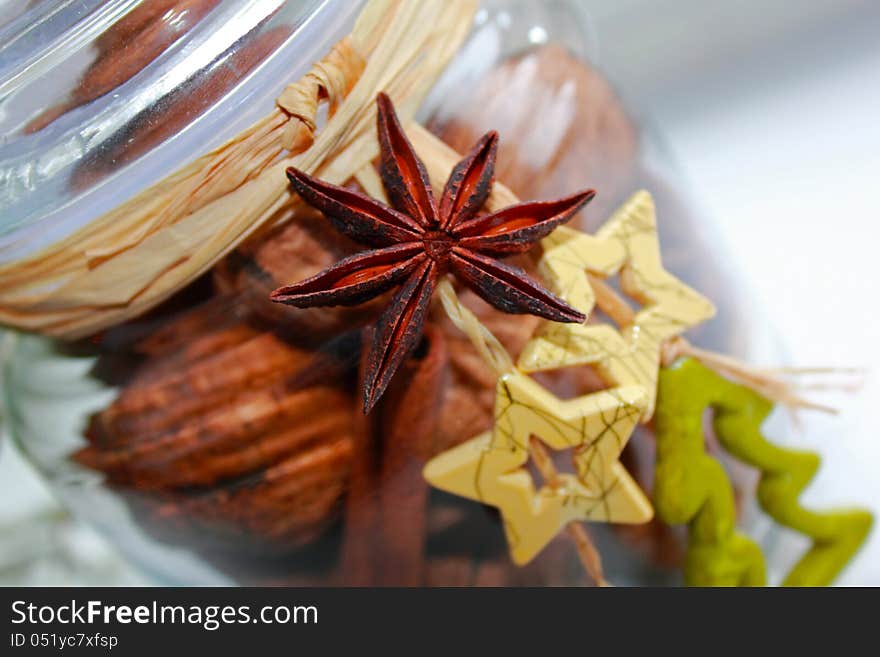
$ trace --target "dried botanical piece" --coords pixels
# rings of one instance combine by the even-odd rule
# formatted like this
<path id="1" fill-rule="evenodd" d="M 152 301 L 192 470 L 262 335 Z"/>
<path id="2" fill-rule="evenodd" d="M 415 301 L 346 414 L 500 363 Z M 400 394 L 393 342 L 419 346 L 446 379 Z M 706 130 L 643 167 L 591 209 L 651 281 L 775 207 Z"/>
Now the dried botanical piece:
<path id="1" fill-rule="evenodd" d="M 489 214 L 478 215 L 490 192 L 493 180 L 497 135 L 490 131 L 452 170 L 438 205 L 435 201 L 426 170 L 403 131 L 389 97 L 380 93 L 377 99 L 382 179 L 393 209 L 353 190 L 326 183 L 292 167 L 286 171 L 295 190 L 312 206 L 322 211 L 342 234 L 374 249 L 354 255 L 317 275 L 293 285 L 278 288 L 271 295 L 272 300 L 299 307 L 357 305 L 400 285 L 399 290 L 377 323 L 365 377 L 363 393 L 364 411 L 368 412 L 383 393 L 395 371 L 418 342 L 433 291 L 440 278 L 449 272 L 495 307 L 508 313 L 528 313 L 558 322 L 583 322 L 587 317 L 545 289 L 520 269 L 500 262 L 496 258 L 527 251 L 572 216 L 595 195 L 591 189 L 554 201 L 520 203 Z"/>
<path id="2" fill-rule="evenodd" d="M 346 504 L 346 522 L 343 547 L 342 583 L 351 586 L 415 586 L 423 583 L 425 576 L 429 487 L 421 475 L 422 466 L 434 453 L 434 439 L 444 398 L 448 356 L 444 335 L 434 327 L 428 327 L 423 349 L 405 363 L 373 415 L 358 418 L 366 430 L 359 435 Z"/>
<path id="3" fill-rule="evenodd" d="M 493 419 L 494 393 L 497 377 L 491 366 L 475 351 L 468 337 L 458 330 L 445 314 L 442 308 L 437 308 L 432 319 L 442 327 L 449 347 L 450 371 L 442 414 L 437 430 L 435 453 L 455 446 L 491 428 Z M 459 297 L 462 303 L 472 310 L 482 325 L 493 333 L 508 353 L 519 353 L 541 320 L 533 316 L 519 316 L 515 322 L 511 322 L 509 316 L 496 310 L 469 290 L 461 290 Z M 439 291 L 442 296 L 442 286 Z"/>
<path id="4" fill-rule="evenodd" d="M 550 323 L 524 349 L 517 364 L 524 370 L 532 372 L 592 363 L 609 384 L 621 386 L 640 385 L 648 392 L 649 400 L 643 419 L 647 421 L 652 416 L 663 343 L 714 315 L 714 306 L 710 301 L 666 271 L 662 266 L 653 200 L 648 192 L 640 191 L 631 197 L 594 236 L 562 227 L 544 240 L 545 252 L 539 267 L 555 292 L 584 313 L 590 313 L 597 299 L 587 273 L 605 277 L 619 271 L 621 286 L 626 293 L 645 306 L 619 331 L 609 324 L 566 326 Z"/>
<path id="5" fill-rule="evenodd" d="M 578 216 L 579 228 L 593 230 L 597 219 L 608 216 L 632 189 L 649 181 L 639 179 L 639 131 L 610 83 L 600 72 L 563 46 L 550 40 L 547 44 L 520 52 L 491 69 L 477 82 L 468 79 L 467 93 L 452 94 L 444 98 L 440 112 L 427 126 L 453 149 L 464 153 L 483 132 L 494 129 L 504 136 L 504 143 L 499 145 L 499 158 L 496 176 L 520 198 L 550 198 L 564 194 L 586 180 L 601 193 L 591 203 L 589 211 Z"/>
<path id="6" fill-rule="evenodd" d="M 168 541 L 238 555 L 246 551 L 286 554 L 315 542 L 338 522 L 356 444 L 353 423 L 357 414 L 352 394 L 345 387 L 347 355 L 304 348 L 247 323 L 232 299 L 224 293 L 192 308 L 128 348 L 146 358 L 112 404 L 92 417 L 85 435 L 90 443 L 73 456 L 76 461 L 102 473 L 108 484 L 129 500 L 137 517 Z"/>
<path id="7" fill-rule="evenodd" d="M 186 165 L 124 203 L 39 252 L 0 266 L 0 323 L 65 338 L 79 338 L 145 313 L 203 274 L 248 237 L 283 217 L 292 200 L 282 172 L 291 164 L 335 182 L 345 182 L 375 157 L 374 138 L 370 131 L 374 94 L 383 89 L 395 96 L 404 115 L 411 116 L 468 33 L 477 4 L 474 0 L 426 0 L 418 3 L 401 0 L 367 0 L 350 35 L 342 40 L 298 82 L 291 85 L 278 97 L 278 108 L 236 137 Z M 336 111 L 316 135 L 318 106 L 326 101 Z"/>
<path id="8" fill-rule="evenodd" d="M 29 133 L 38 131 L 68 112 L 112 91 L 134 76 L 158 57 L 182 35 L 192 29 L 218 4 L 219 0 L 153 0 L 152 2 L 140 3 L 95 39 L 97 55 L 72 90 L 69 97 L 60 104 L 46 109 L 25 126 L 25 131 Z M 225 72 L 227 79 L 231 77 L 230 73 L 237 70 L 229 66 Z M 222 88 L 221 92 L 231 86 L 232 81 Z"/>
<path id="9" fill-rule="evenodd" d="M 189 526 L 199 533 L 215 534 L 259 544 L 260 548 L 272 552 L 301 547 L 317 539 L 337 517 L 339 502 L 344 494 L 353 448 L 352 438 L 345 435 L 327 439 L 278 461 L 246 478 L 227 482 L 223 487 L 201 490 L 182 489 L 173 491 L 169 501 L 160 504 L 156 510 L 157 519 L 183 527 Z"/>
<path id="10" fill-rule="evenodd" d="M 621 484 L 615 495 L 614 514 L 625 522 L 647 522 L 654 512 L 637 485 L 617 460 L 645 405 L 627 401 L 626 396 L 640 397 L 644 394 L 640 387 L 597 393 L 577 398 L 587 404 L 594 403 L 612 416 L 610 422 L 629 426 L 623 437 L 611 432 L 617 439 L 617 450 L 606 464 L 604 458 L 593 458 L 606 434 L 602 431 L 592 441 L 582 432 L 589 431 L 589 422 L 571 408 L 575 401 L 564 402 L 516 369 L 509 353 L 489 328 L 468 308 L 462 304 L 449 281 L 441 281 L 440 296 L 448 317 L 471 341 L 480 357 L 497 378 L 494 429 L 438 456 L 426 466 L 425 475 L 430 481 L 429 470 L 457 488 L 455 492 L 466 497 L 476 498 L 485 502 L 479 482 L 463 482 L 458 471 L 483 476 L 482 462 L 474 467 L 475 452 L 492 451 L 491 442 L 499 427 L 499 399 L 497 387 L 512 381 L 512 390 L 520 380 L 527 391 L 525 399 L 530 399 L 529 386 L 533 386 L 534 399 L 543 399 L 544 405 L 532 410 L 535 416 L 530 424 L 526 415 L 525 432 L 508 446 L 502 440 L 494 446 L 515 454 L 513 460 L 503 464 L 503 457 L 494 459 L 494 467 L 507 469 L 500 476 L 506 481 L 518 480 L 525 488 L 518 491 L 500 489 L 495 503 L 487 502 L 500 508 L 504 517 L 511 552 L 518 563 L 527 561 L 564 527 L 568 530 L 579 559 L 595 582 L 600 585 L 607 584 L 602 571 L 601 560 L 586 530 L 577 521 L 583 519 L 579 514 L 586 512 L 591 519 L 599 519 L 601 514 L 592 515 L 592 508 L 574 508 L 574 516 L 568 517 L 552 504 L 545 507 L 546 515 L 540 513 L 540 496 L 531 504 L 524 499 L 535 486 L 524 466 L 530 457 L 546 482 L 541 493 L 569 488 L 571 481 L 584 493 L 580 498 L 585 505 L 611 496 L 611 491 Z M 540 442 L 529 438 L 542 424 L 546 424 L 552 437 L 562 424 L 575 431 L 580 430 L 586 445 L 575 449 L 573 458 L 577 475 L 559 475 Z M 455 160 L 455 153 L 423 130 L 416 128 L 414 134 L 431 155 L 429 166 L 432 178 L 439 179 Z M 498 184 L 487 204 L 494 209 L 500 204 L 517 202 L 514 196 L 505 186 Z M 511 534 L 512 524 L 504 509 L 522 512 L 522 529 Z M 518 547 L 522 534 L 529 540 L 537 536 L 537 545 Z M 593 464 L 606 465 L 608 471 L 596 475 L 589 471 Z M 577 439 L 563 434 L 562 440 L 569 447 L 578 444 Z M 557 435 L 546 440 L 549 445 L 560 448 Z M 524 419 L 518 416 L 510 425 L 519 428 Z M 530 556 L 517 556 L 516 551 L 528 555 L 530 549 L 536 550 Z M 604 413 L 599 412 L 599 422 L 606 422 Z M 611 480 L 610 489 L 603 488 L 607 480 Z M 578 466 L 587 463 L 586 471 Z"/>
<path id="11" fill-rule="evenodd" d="M 494 429 L 435 457 L 425 467 L 424 476 L 434 487 L 499 508 L 514 561 L 519 564 L 527 563 L 562 529 L 573 520 L 591 520 L 624 523 L 643 523 L 651 519 L 654 511 L 639 487 L 617 460 L 646 406 L 647 396 L 641 386 L 633 386 L 595 393 L 571 400 L 561 400 L 524 374 L 513 372 L 499 378 L 496 390 L 495 422 Z M 555 485 L 546 484 L 537 491 L 530 474 L 524 467 L 530 456 L 529 444 L 532 435 L 554 450 L 571 449 L 575 474 L 557 474 Z"/>
<path id="12" fill-rule="evenodd" d="M 424 464 L 434 453 L 433 441 L 442 406 L 448 357 L 444 338 L 440 330 L 432 329 L 425 334 L 426 353 L 419 358 L 411 358 L 402 370 L 402 375 L 389 388 L 379 425 L 383 443 L 378 492 L 380 511 L 379 533 L 381 549 L 379 559 L 381 583 L 387 585 L 415 586 L 422 582 L 424 575 L 424 556 L 427 539 L 427 513 L 430 488 L 421 473 Z"/>
<path id="13" fill-rule="evenodd" d="M 201 357 L 198 361 L 189 363 L 172 360 L 178 367 L 159 376 L 159 372 L 152 370 L 155 380 L 143 380 L 125 389 L 111 407 L 99 415 L 101 425 L 93 427 L 108 435 L 147 434 L 160 431 L 190 416 L 220 412 L 223 404 L 249 391 L 275 383 L 281 373 L 301 370 L 314 358 L 311 354 L 285 344 L 270 333 L 264 333 L 235 345 L 224 345 L 224 349 Z"/>
<path id="14" fill-rule="evenodd" d="M 295 335 L 298 343 L 318 345 L 373 321 L 382 308 L 383 299 L 355 307 L 317 308 L 303 309 L 271 302 L 270 293 L 284 282 L 307 278 L 357 251 L 360 247 L 353 241 L 335 231 L 321 213 L 307 206 L 301 206 L 288 222 L 269 231 L 238 249 L 213 269 L 213 280 L 220 289 L 237 296 L 242 304 L 260 323 L 289 335 Z"/>

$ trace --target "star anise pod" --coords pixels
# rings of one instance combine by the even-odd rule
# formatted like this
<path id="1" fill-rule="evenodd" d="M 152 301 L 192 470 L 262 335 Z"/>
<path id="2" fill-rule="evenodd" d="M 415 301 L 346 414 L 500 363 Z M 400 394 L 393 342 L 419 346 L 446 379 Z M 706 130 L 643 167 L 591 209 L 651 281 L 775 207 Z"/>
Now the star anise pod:
<path id="1" fill-rule="evenodd" d="M 522 270 L 501 262 L 497 258 L 524 252 L 572 216 L 596 194 L 590 189 L 559 200 L 520 203 L 489 214 L 478 214 L 491 190 L 498 137 L 494 131 L 487 133 L 454 168 L 437 205 L 425 168 L 403 131 L 389 97 L 379 93 L 377 125 L 381 156 L 380 174 L 393 208 L 352 190 L 329 184 L 292 167 L 286 171 L 294 189 L 307 203 L 324 213 L 340 232 L 373 249 L 345 258 L 334 266 L 306 280 L 274 290 L 271 300 L 299 307 L 350 305 L 360 304 L 396 286 L 402 285 L 376 324 L 364 380 L 364 412 L 368 412 L 383 393 L 395 371 L 418 343 L 433 291 L 440 277 L 450 272 L 494 307 L 509 313 L 528 313 L 559 322 L 584 322 L 585 316 L 536 282 Z"/>

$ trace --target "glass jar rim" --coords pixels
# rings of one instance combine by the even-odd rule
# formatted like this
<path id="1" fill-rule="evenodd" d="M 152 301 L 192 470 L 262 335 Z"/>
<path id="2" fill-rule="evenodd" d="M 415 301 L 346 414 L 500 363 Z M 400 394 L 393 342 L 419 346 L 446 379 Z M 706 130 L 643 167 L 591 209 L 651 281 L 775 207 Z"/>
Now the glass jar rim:
<path id="1" fill-rule="evenodd" d="M 70 111 L 41 130 L 28 134 L 18 126 L 5 125 L 0 111 L 0 253 L 0 265 L 24 258 L 88 225 L 90 221 L 120 205 L 181 166 L 227 141 L 269 112 L 282 88 L 305 73 L 335 42 L 349 32 L 364 0 L 303 0 L 291 3 L 284 0 L 220 0 L 151 62 L 114 89 Z M 141 4 L 136 0 L 96 0 L 84 3 L 37 4 L 0 27 L 0 110 L 28 94 L 38 92 L 56 75 L 88 55 L 88 49 L 107 28 Z M 88 158 L 100 158 L 111 143 L 118 145 L 126 127 L 145 113 L 191 88 L 194 80 L 225 66 L 250 38 L 280 26 L 288 29 L 279 43 L 270 45 L 270 52 L 204 110 L 186 118 L 181 127 L 94 181 L 81 186 L 71 183 L 77 169 Z"/>

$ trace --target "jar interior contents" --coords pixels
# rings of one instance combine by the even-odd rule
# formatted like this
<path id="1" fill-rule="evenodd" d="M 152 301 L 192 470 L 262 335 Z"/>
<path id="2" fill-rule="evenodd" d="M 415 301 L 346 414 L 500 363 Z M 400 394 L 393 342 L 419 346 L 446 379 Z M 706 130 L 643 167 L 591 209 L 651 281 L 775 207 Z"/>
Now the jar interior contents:
<path id="1" fill-rule="evenodd" d="M 561 535 L 524 568 L 512 564 L 496 510 L 430 488 L 421 472 L 429 458 L 491 428 L 496 378 L 436 301 L 420 343 L 369 416 L 362 414 L 359 387 L 370 324 L 388 301 L 388 295 L 357 307 L 299 309 L 270 302 L 273 289 L 313 275 L 361 248 L 332 229 L 320 213 L 302 206 L 281 211 L 274 228 L 259 233 L 216 265 L 210 273 L 149 314 L 64 349 L 98 354 L 90 375 L 117 390 L 111 402 L 89 416 L 82 434 L 86 442 L 70 455 L 79 467 L 102 474 L 102 485 L 123 499 L 136 523 L 162 544 L 188 549 L 237 582 L 269 584 L 430 585 L 570 585 L 588 582 L 571 542 Z M 484 74 L 469 94 L 467 106 L 439 107 L 428 127 L 457 151 L 464 152 L 488 129 L 497 129 L 502 137 L 495 176 L 523 199 L 546 199 L 590 185 L 599 195 L 572 224 L 593 231 L 628 194 L 642 186 L 652 190 L 663 218 L 662 237 L 667 266 L 711 297 L 724 317 L 735 312 L 724 279 L 690 228 L 694 219 L 663 179 L 644 163 L 642 136 L 605 79 L 596 70 L 558 46 L 546 44 L 507 58 Z M 683 550 L 682 534 L 655 521 L 638 527 L 590 527 L 609 572 L 619 581 L 670 582 Z M 460 291 L 461 299 L 515 357 L 538 325 L 537 317 L 503 315 L 470 292 Z M 538 375 L 541 383 L 561 397 L 572 397 L 606 387 L 596 373 L 586 367 Z M 653 458 L 651 428 L 642 427 L 624 452 L 623 461 L 645 490 L 650 492 Z M 730 349 L 734 334 L 723 319 L 702 330 L 701 344 Z M 534 255 L 518 257 L 515 263 L 535 272 Z M 559 453 L 557 468 L 570 471 L 567 455 Z M 741 492 L 750 486 L 748 477 L 739 477 Z M 589 321 L 606 321 L 599 312 Z"/>

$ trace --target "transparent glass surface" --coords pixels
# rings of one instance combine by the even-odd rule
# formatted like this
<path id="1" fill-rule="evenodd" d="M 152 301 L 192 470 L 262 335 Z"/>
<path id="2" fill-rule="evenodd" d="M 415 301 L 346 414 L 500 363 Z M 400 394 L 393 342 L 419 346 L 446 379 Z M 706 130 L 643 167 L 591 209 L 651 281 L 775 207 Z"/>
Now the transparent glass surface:
<path id="1" fill-rule="evenodd" d="M 509 562 L 498 515 L 480 505 L 428 490 L 419 473 L 426 457 L 489 427 L 493 383 L 466 380 L 462 363 L 471 363 L 466 343 L 435 307 L 422 345 L 413 358 L 411 381 L 442 400 L 424 406 L 433 423 L 418 415 L 405 427 L 406 414 L 395 408 L 367 424 L 354 413 L 362 328 L 372 316 L 370 309 L 308 313 L 267 303 L 269 290 L 311 273 L 355 248 L 330 236 L 306 215 L 234 252 L 205 277 L 148 316 L 71 345 L 19 334 L 3 366 L 8 425 L 18 444 L 76 516 L 97 528 L 156 581 L 167 583 L 526 585 L 583 584 L 587 580 L 570 542 L 561 535 L 525 569 Z M 465 150 L 487 129 L 498 129 L 502 137 L 497 176 L 523 198 L 548 198 L 589 186 L 600 194 L 576 222 L 592 231 L 630 194 L 643 186 L 655 195 L 666 267 L 716 302 L 719 317 L 691 335 L 700 346 L 763 361 L 775 346 L 742 317 L 730 273 L 719 266 L 720 245 L 708 224 L 689 201 L 674 166 L 640 114 L 621 101 L 595 61 L 595 37 L 579 3 L 496 0 L 483 3 L 472 34 L 421 110 L 424 123 L 459 151 Z M 284 20 L 285 38 L 232 91 L 211 98 L 178 133 L 160 136 L 120 166 L 128 180 L 125 193 L 142 188 L 220 140 L 209 129 L 223 124 L 227 137 L 271 106 L 271 96 L 339 38 L 340 17 L 319 28 L 317 9 L 305 20 L 306 3 L 287 3 L 268 22 Z M 107 120 L 121 130 L 130 120 L 110 93 L 64 115 L 29 135 L 23 127 L 52 103 L 39 104 L 2 124 L 24 155 L 29 140 L 47 139 L 68 158 L 45 200 L 24 191 L 10 202 L 23 209 L 24 223 L 82 221 L 78 202 L 92 193 L 105 199 L 90 209 L 92 216 L 122 198 L 104 189 L 117 172 L 99 173 L 82 192 L 70 188 L 72 174 L 99 151 L 81 147 L 75 157 L 61 145 L 65 137 L 93 126 L 100 136 Z M 618 585 L 678 583 L 684 533 L 655 523 L 630 529 L 590 524 L 611 581 Z M 131 77 L 146 111 L 163 116 L 162 81 L 173 70 L 204 71 L 199 48 L 216 36 L 205 23 L 217 11 L 241 11 L 267 3 L 218 3 L 145 78 Z M 651 490 L 654 442 L 648 426 L 632 439 L 624 461 L 646 490 Z M 742 513 L 762 536 L 765 532 L 750 503 L 754 475 L 731 464 Z M 579 395 L 596 383 L 562 375 L 546 382 L 559 395 Z M 429 434 L 424 452 L 393 444 L 405 432 Z M 515 345 L 508 317 L 486 317 Z M 363 455 L 364 435 L 383 456 Z M 297 40 L 308 38 L 310 49 L 293 50 Z M 295 37 L 298 16 L 307 30 Z"/>
<path id="2" fill-rule="evenodd" d="M 36 2 L 0 28 L 0 262 L 17 258 L 68 234 L 162 178 L 167 172 L 223 143 L 259 118 L 287 82 L 306 72 L 310 63 L 323 56 L 328 45 L 348 32 L 362 3 L 331 0 L 107 0 L 87 2 Z"/>

